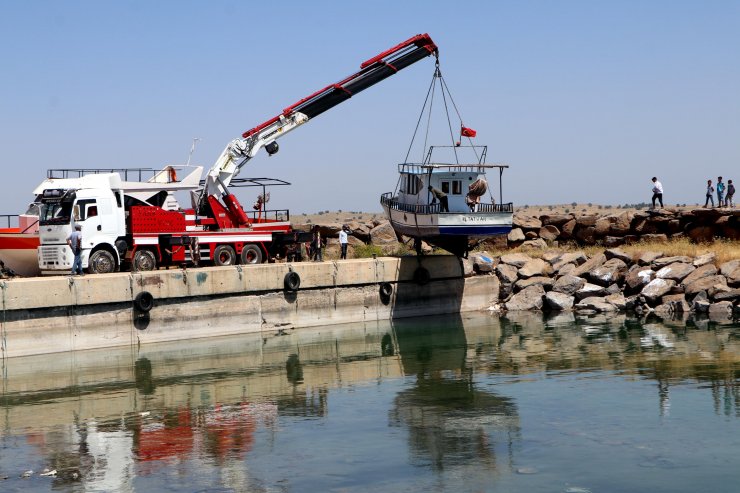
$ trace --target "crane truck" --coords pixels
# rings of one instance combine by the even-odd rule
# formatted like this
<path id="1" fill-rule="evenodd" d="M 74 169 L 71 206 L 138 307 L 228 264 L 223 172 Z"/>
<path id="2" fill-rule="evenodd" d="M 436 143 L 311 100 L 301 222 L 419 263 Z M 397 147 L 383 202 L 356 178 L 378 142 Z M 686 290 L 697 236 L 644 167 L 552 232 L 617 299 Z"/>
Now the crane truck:
<path id="1" fill-rule="evenodd" d="M 46 186 L 41 194 L 39 265 L 42 274 L 52 274 L 71 270 L 73 255 L 65 240 L 77 222 L 82 224 L 82 264 L 89 273 L 105 273 L 128 269 L 136 271 L 152 270 L 164 265 L 207 262 L 216 265 L 251 264 L 282 256 L 299 255 L 294 246 L 306 241 L 305 233 L 292 230 L 288 211 L 267 211 L 265 187 L 268 179 L 237 179 L 239 172 L 263 147 L 270 156 L 279 151 L 277 139 L 324 112 L 414 63 L 431 55 L 438 56 L 438 49 L 428 34 L 419 34 L 365 61 L 358 72 L 315 92 L 286 108 L 278 115 L 243 133 L 241 137 L 229 142 L 196 190 L 189 181 L 186 186 L 173 176 L 154 185 L 147 184 L 144 191 L 112 174 L 61 182 L 55 187 Z M 246 182 L 264 187 L 254 207 L 256 213 L 247 213 L 228 186 Z M 172 196 L 174 190 L 189 190 L 192 208 L 163 208 L 162 197 Z"/>

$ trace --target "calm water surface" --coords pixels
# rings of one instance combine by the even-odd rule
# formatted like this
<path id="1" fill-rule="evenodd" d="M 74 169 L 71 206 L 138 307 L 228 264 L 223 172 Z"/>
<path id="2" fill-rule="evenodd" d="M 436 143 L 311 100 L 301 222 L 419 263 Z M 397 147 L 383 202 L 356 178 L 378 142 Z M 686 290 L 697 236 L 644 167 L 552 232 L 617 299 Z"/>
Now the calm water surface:
<path id="1" fill-rule="evenodd" d="M 685 321 L 667 323 L 619 317 L 580 318 L 568 314 L 549 319 L 527 313 L 500 318 L 481 314 L 309 329 L 121 349 L 5 360 L 3 365 L 0 450 L 0 491 L 245 492 L 721 492 L 740 492 L 740 325 Z"/>

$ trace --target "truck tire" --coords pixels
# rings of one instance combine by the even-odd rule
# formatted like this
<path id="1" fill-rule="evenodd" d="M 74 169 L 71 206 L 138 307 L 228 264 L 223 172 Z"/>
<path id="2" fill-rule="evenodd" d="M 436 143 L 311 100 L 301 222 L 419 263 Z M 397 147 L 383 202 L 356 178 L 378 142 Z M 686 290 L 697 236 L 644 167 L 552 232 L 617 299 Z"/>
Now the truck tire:
<path id="1" fill-rule="evenodd" d="M 284 284 L 285 290 L 290 291 L 297 291 L 300 286 L 300 277 L 298 273 L 294 271 L 290 271 L 285 275 L 284 280 Z"/>
<path id="2" fill-rule="evenodd" d="M 156 269 L 156 259 L 154 254 L 152 251 L 143 249 L 144 250 L 137 250 L 134 255 L 132 262 L 132 271 L 136 272 L 141 271 L 150 271 Z"/>
<path id="3" fill-rule="evenodd" d="M 213 257 L 213 261 L 214 265 L 219 266 L 227 266 L 236 264 L 236 255 L 234 249 L 229 245 L 218 245 L 214 250 Z"/>
<path id="4" fill-rule="evenodd" d="M 92 274 L 98 274 L 111 273 L 116 271 L 116 261 L 114 256 L 106 250 L 97 250 L 91 254 L 88 263 L 88 271 Z"/>
<path id="5" fill-rule="evenodd" d="M 142 291 L 136 295 L 133 302 L 136 309 L 141 312 L 149 312 L 153 308 L 154 304 L 154 299 L 152 294 L 146 291 Z"/>
<path id="6" fill-rule="evenodd" d="M 263 258 L 262 251 L 259 245 L 253 244 L 248 244 L 243 247 L 241 254 L 241 264 L 258 264 L 262 263 Z"/>

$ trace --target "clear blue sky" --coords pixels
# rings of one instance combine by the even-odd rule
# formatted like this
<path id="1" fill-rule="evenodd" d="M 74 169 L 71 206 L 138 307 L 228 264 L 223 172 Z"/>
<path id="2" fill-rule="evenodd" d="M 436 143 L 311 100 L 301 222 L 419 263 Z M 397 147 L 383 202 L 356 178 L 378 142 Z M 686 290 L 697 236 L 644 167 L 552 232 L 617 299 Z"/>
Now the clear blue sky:
<path id="1" fill-rule="evenodd" d="M 505 198 L 521 205 L 580 202 L 615 204 L 650 200 L 651 177 L 656 174 L 664 184 L 667 204 L 702 201 L 706 179 L 719 175 L 740 180 L 740 1 L 375 1 L 371 2 L 295 1 L 272 2 L 238 1 L 6 1 L 0 2 L 0 157 L 3 191 L 0 195 L 0 213 L 20 213 L 48 168 L 81 167 L 153 167 L 186 162 L 193 136 L 201 139 L 192 160 L 209 168 L 228 142 L 303 97 L 358 70 L 361 62 L 417 33 L 429 32 L 441 50 L 441 69 L 467 125 L 478 131 L 477 143 L 489 145 L 489 162 L 506 162 Z M 298 213 L 330 209 L 379 211 L 378 195 L 396 187 L 396 164 L 403 160 L 434 68 L 431 57 L 414 65 L 330 111 L 280 140 L 281 151 L 270 158 L 263 152 L 246 166 L 241 176 L 279 177 L 293 183 L 289 190 L 273 191 L 272 207 L 287 207 Z M 238 192 L 246 205 L 254 198 Z"/>

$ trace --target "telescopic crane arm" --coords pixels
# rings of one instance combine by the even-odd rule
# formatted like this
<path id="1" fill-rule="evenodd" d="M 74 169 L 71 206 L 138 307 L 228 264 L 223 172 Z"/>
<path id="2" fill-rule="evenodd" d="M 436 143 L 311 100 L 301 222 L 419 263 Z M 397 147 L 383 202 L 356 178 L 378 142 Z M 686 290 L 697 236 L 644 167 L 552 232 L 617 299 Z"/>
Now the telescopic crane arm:
<path id="1" fill-rule="evenodd" d="M 199 209 L 203 207 L 209 196 L 224 197 L 228 209 L 232 207 L 230 203 L 233 199 L 227 188 L 233 178 L 237 176 L 241 168 L 263 148 L 271 155 L 278 151 L 277 139 L 317 116 L 412 64 L 432 54 L 438 57 L 438 49 L 428 34 L 419 34 L 372 58 L 361 64 L 360 71 L 336 83 L 330 85 L 304 98 L 283 110 L 280 114 L 243 133 L 241 138 L 235 139 L 228 144 L 216 162 L 208 172 L 198 205 Z"/>

